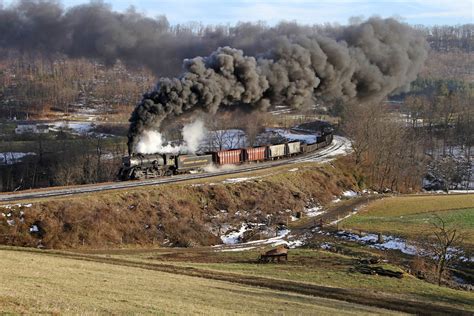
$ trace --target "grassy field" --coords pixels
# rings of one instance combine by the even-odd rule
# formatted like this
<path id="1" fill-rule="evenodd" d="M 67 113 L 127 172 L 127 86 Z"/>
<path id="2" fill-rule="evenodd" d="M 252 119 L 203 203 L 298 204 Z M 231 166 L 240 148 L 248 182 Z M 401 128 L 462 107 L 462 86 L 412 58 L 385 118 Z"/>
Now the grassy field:
<path id="1" fill-rule="evenodd" d="M 433 227 L 433 222 L 436 216 L 440 217 L 451 227 L 456 227 L 463 231 L 466 237 L 465 242 L 471 246 L 474 245 L 474 195 L 468 194 L 463 195 L 447 195 L 425 196 L 406 196 L 386 198 L 371 203 L 364 210 L 353 216 L 343 221 L 340 226 L 346 229 L 350 229 L 375 232 L 379 232 L 411 238 L 415 238 L 421 234 L 430 231 Z"/>
<path id="2" fill-rule="evenodd" d="M 0 274 L 2 278 L 0 285 L 0 314 L 9 313 L 22 313 L 101 314 L 105 313 L 118 314 L 201 314 L 205 315 L 226 314 L 316 314 L 320 315 L 341 314 L 386 314 L 390 311 L 345 302 L 241 285 L 232 283 L 160 272 L 137 268 L 62 258 L 39 253 L 18 251 L 0 250 Z"/>
<path id="3" fill-rule="evenodd" d="M 259 251 L 201 253 L 184 251 L 178 252 L 172 250 L 160 252 L 144 253 L 108 253 L 109 256 L 130 260 L 139 260 L 143 262 L 163 263 L 222 272 L 231 272 L 241 275 L 272 278 L 307 283 L 351 290 L 358 292 L 362 291 L 376 298 L 381 295 L 403 300 L 413 300 L 421 302 L 455 307 L 474 311 L 474 293 L 456 290 L 431 284 L 408 275 L 401 279 L 391 278 L 382 276 L 362 274 L 354 271 L 360 257 L 368 257 L 377 256 L 379 252 L 356 245 L 346 245 L 354 248 L 346 250 L 352 251 L 354 255 L 343 255 L 320 250 L 308 249 L 294 249 L 290 251 L 289 261 L 284 264 L 259 264 L 255 262 L 259 255 Z M 395 271 L 402 271 L 396 265 L 384 263 L 379 266 Z"/>

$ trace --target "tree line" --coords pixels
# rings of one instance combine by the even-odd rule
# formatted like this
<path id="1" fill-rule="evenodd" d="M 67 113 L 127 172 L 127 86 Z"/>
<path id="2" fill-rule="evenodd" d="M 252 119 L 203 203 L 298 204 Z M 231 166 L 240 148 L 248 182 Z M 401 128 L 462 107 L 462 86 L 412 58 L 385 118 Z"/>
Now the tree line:
<path id="1" fill-rule="evenodd" d="M 466 189 L 472 181 L 474 136 L 474 109 L 473 104 L 474 86 L 466 84 L 456 88 L 450 88 L 446 82 L 441 81 L 436 90 L 431 94 L 419 95 L 415 94 L 407 96 L 398 109 L 394 110 L 393 105 L 381 104 L 368 104 L 346 108 L 342 116 L 342 130 L 351 137 L 354 151 L 354 163 L 364 171 L 366 184 L 380 191 L 414 191 L 423 186 L 422 179 L 427 175 L 439 184 L 435 188 L 447 190 L 455 188 Z"/>

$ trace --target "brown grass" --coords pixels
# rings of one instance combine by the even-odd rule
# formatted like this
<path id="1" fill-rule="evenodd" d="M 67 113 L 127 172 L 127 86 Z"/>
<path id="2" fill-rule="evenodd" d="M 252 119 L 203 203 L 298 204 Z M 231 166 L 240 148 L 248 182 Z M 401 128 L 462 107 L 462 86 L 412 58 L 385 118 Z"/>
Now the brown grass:
<path id="1" fill-rule="evenodd" d="M 254 287 L 222 281 L 167 273 L 150 269 L 122 264 L 106 264 L 99 262 L 79 260 L 49 256 L 44 254 L 0 250 L 0 273 L 2 277 L 2 283 L 0 287 L 0 313 L 51 314 L 178 314 L 182 315 L 199 314 L 207 315 L 238 314 L 301 314 L 316 313 L 326 315 L 337 313 L 350 315 L 354 314 L 389 313 L 389 311 L 381 309 L 294 293 Z"/>
<path id="2" fill-rule="evenodd" d="M 148 282 L 153 283 L 154 277 L 146 271 L 154 271 L 165 272 L 179 275 L 179 280 L 175 287 L 183 286 L 180 297 L 189 295 L 189 301 L 193 303 L 193 294 L 194 290 L 188 291 L 189 284 L 185 280 L 185 276 L 197 277 L 219 281 L 224 281 L 247 286 L 256 286 L 270 289 L 319 297 L 329 298 L 367 305 L 420 314 L 470 314 L 465 310 L 454 307 L 466 302 L 466 294 L 454 302 L 446 301 L 441 305 L 436 301 L 436 297 L 443 298 L 444 292 L 449 291 L 443 289 L 440 293 L 428 291 L 419 295 L 423 297 L 434 296 L 428 300 L 390 294 L 374 290 L 366 290 L 362 291 L 358 288 L 352 289 L 341 287 L 318 285 L 314 284 L 310 278 L 303 281 L 295 281 L 291 280 L 290 270 L 283 274 L 278 270 L 272 271 L 272 267 L 285 268 L 284 265 L 260 265 L 261 269 L 256 266 L 252 267 L 247 264 L 247 270 L 243 265 L 215 266 L 209 266 L 193 267 L 188 264 L 184 266 L 180 265 L 148 262 L 141 260 L 115 258 L 108 256 L 73 254 L 54 252 L 43 252 L 41 257 L 58 257 L 53 260 L 74 259 L 89 262 L 108 264 L 103 268 L 112 273 L 124 273 L 120 276 L 123 284 L 135 287 L 140 285 L 133 282 L 128 285 L 129 279 L 133 274 L 133 270 L 127 268 L 140 268 L 140 273 L 133 278 L 148 278 Z M 208 300 L 210 295 L 218 305 L 226 304 L 224 298 L 213 297 L 212 292 L 208 292 L 207 287 L 202 287 L 199 292 L 205 295 L 203 299 Z M 62 276 L 64 278 L 72 279 L 69 284 L 75 285 L 78 279 L 74 278 L 75 268 L 69 268 L 67 276 Z M 123 286 L 108 283 L 116 298 L 120 296 Z M 52 280 L 57 280 L 51 284 L 61 283 L 61 274 L 51 273 Z M 166 276 L 159 273 L 159 278 L 163 283 L 168 284 Z M 377 283 L 384 282 L 388 278 L 380 277 L 375 277 Z M 92 297 L 100 297 L 100 293 L 94 294 L 95 286 L 91 286 Z M 64 266 L 64 262 L 59 262 L 54 265 L 60 269 Z M 139 290 L 151 291 L 148 296 L 154 291 L 145 286 Z M 114 267 L 121 267 L 125 271 L 116 271 Z M 248 272 L 259 270 L 258 275 Z M 22 265 L 28 265 L 28 260 L 24 260 Z M 337 303 L 337 309 L 345 305 Z M 226 296 L 226 292 L 224 291 L 219 295 Z M 63 291 L 71 291 L 67 286 Z M 428 290 L 421 286 L 420 291 Z M 269 300 L 266 306 L 273 305 Z M 106 296 L 104 304 L 109 303 Z M 244 307 L 242 311 L 244 314 L 247 307 Z M 26 274 L 30 271 L 24 267 Z M 96 280 L 92 275 L 90 280 Z M 356 273 L 350 279 L 357 277 Z M 418 285 L 424 285 L 419 280 Z M 82 266 L 82 262 L 75 265 Z M 252 306 L 252 299 L 248 303 Z M 85 271 L 81 267 L 80 271 Z M 104 277 L 99 277 L 99 281 Z"/>
<path id="3" fill-rule="evenodd" d="M 257 171 L 250 174 L 238 174 L 231 177 L 249 176 L 257 178 L 248 181 L 232 184 L 221 183 L 226 177 L 218 177 L 175 184 L 149 187 L 46 200 L 34 203 L 33 208 L 15 207 L 11 211 L 15 225 L 11 226 L 7 224 L 6 217 L 0 219 L 0 244 L 30 246 L 42 245 L 48 248 L 111 247 L 134 245 L 169 245 L 187 247 L 191 246 L 216 244 L 221 241 L 218 237 L 220 228 L 223 223 L 238 225 L 244 221 L 266 223 L 268 214 L 272 215 L 271 225 L 286 223 L 289 214 L 285 210 L 300 211 L 311 201 L 324 204 L 343 191 L 356 186 L 354 177 L 332 164 L 319 165 L 315 164 L 294 165 L 300 170 L 288 173 L 289 166 Z M 28 230 L 34 224 L 41 228 L 39 234 L 31 234 Z M 5 208 L 2 212 L 11 212 Z"/>

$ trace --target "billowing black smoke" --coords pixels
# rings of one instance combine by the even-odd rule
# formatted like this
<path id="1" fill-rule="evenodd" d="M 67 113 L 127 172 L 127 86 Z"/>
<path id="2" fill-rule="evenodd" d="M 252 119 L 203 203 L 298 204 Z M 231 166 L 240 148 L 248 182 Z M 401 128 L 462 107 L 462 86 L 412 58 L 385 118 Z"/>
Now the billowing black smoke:
<path id="1" fill-rule="evenodd" d="M 130 119 L 129 140 L 129 151 L 134 152 L 140 134 L 145 130 L 158 128 L 163 120 L 189 112 L 197 110 L 214 113 L 220 108 L 240 106 L 247 108 L 265 110 L 272 104 L 284 104 L 298 109 L 319 97 L 339 99 L 345 102 L 364 102 L 379 101 L 394 92 L 407 88 L 409 83 L 415 79 L 427 55 L 427 44 L 423 37 L 414 32 L 408 25 L 400 23 L 393 19 L 372 18 L 363 23 L 338 30 L 336 39 L 318 35 L 301 35 L 290 38 L 283 36 L 278 38 L 273 44 L 273 48 L 257 58 L 244 55 L 243 51 L 228 47 L 221 47 L 207 57 L 198 57 L 184 61 L 184 73 L 178 78 L 162 78 L 154 91 L 145 95 L 141 103 L 137 105 Z"/>
<path id="2" fill-rule="evenodd" d="M 153 70 L 167 65 L 160 61 L 171 55 L 170 50 L 174 47 L 175 39 L 171 36 L 169 23 L 164 16 L 153 19 L 144 16 L 131 9 L 124 13 L 114 12 L 109 5 L 96 1 L 89 4 L 79 5 L 66 10 L 55 0 L 20 0 L 11 6 L 2 8 L 0 3 L 0 47 L 16 49 L 23 52 L 49 54 L 65 54 L 71 57 L 77 57 L 98 58 L 111 64 L 120 59 L 130 65 L 143 65 Z"/>
<path id="3" fill-rule="evenodd" d="M 27 53 L 64 54 L 74 57 L 98 58 L 112 64 L 118 59 L 130 65 L 146 66 L 160 75 L 174 76 L 182 72 L 182 59 L 197 56 L 209 56 L 185 60 L 183 75 L 174 79 L 161 79 L 154 91 L 146 95 L 132 114 L 129 135 L 129 151 L 134 151 L 138 136 L 146 129 L 157 129 L 165 118 L 196 110 L 214 113 L 221 107 L 241 107 L 265 110 L 272 104 L 283 104 L 299 108 L 311 102 L 313 98 L 339 99 L 345 102 L 362 102 L 379 100 L 396 91 L 404 89 L 414 79 L 427 55 L 427 45 L 423 37 L 406 25 L 391 19 L 372 18 L 365 22 L 346 27 L 300 26 L 294 23 L 281 23 L 271 28 L 263 24 L 241 23 L 233 27 L 217 26 L 213 27 L 196 24 L 170 26 L 165 17 L 149 18 L 131 9 L 124 13 L 113 12 L 108 5 L 98 1 L 65 10 L 56 0 L 19 0 L 12 6 L 0 8 L 0 48 L 15 49 Z"/>
<path id="4" fill-rule="evenodd" d="M 207 26 L 195 23 L 171 26 L 165 17 L 150 18 L 139 13 L 132 8 L 123 13 L 112 11 L 110 6 L 100 1 L 95 1 L 65 9 L 57 0 L 18 0 L 11 6 L 3 7 L 0 0 L 0 48 L 13 49 L 30 54 L 40 53 L 45 55 L 64 54 L 71 57 L 97 58 L 111 65 L 118 59 L 131 66 L 145 66 L 161 76 L 176 76 L 181 72 L 183 59 L 200 55 L 205 56 L 221 46 L 229 46 L 244 49 L 249 56 L 267 51 L 272 46 L 275 39 L 280 36 L 294 36 L 298 34 L 310 34 L 325 29 L 318 26 L 305 27 L 292 23 L 281 23 L 273 27 L 260 23 L 240 23 L 235 26 Z"/>

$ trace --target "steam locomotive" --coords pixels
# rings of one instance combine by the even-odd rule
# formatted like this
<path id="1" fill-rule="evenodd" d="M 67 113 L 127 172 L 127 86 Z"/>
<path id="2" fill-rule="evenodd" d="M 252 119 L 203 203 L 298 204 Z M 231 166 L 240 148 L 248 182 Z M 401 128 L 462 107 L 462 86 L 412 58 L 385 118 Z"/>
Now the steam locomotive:
<path id="1" fill-rule="evenodd" d="M 249 163 L 280 159 L 305 153 L 309 153 L 329 145 L 333 139 L 333 134 L 331 130 L 330 132 L 324 132 L 317 139 L 315 143 L 308 144 L 298 141 L 289 142 L 278 144 L 256 147 L 238 149 L 224 150 L 195 155 L 185 154 L 151 154 L 147 155 L 139 154 L 124 157 L 122 161 L 122 166 L 119 172 L 118 178 L 122 181 L 148 179 L 193 172 L 202 172 L 208 166 L 212 164 L 217 165 L 223 165 Z"/>

